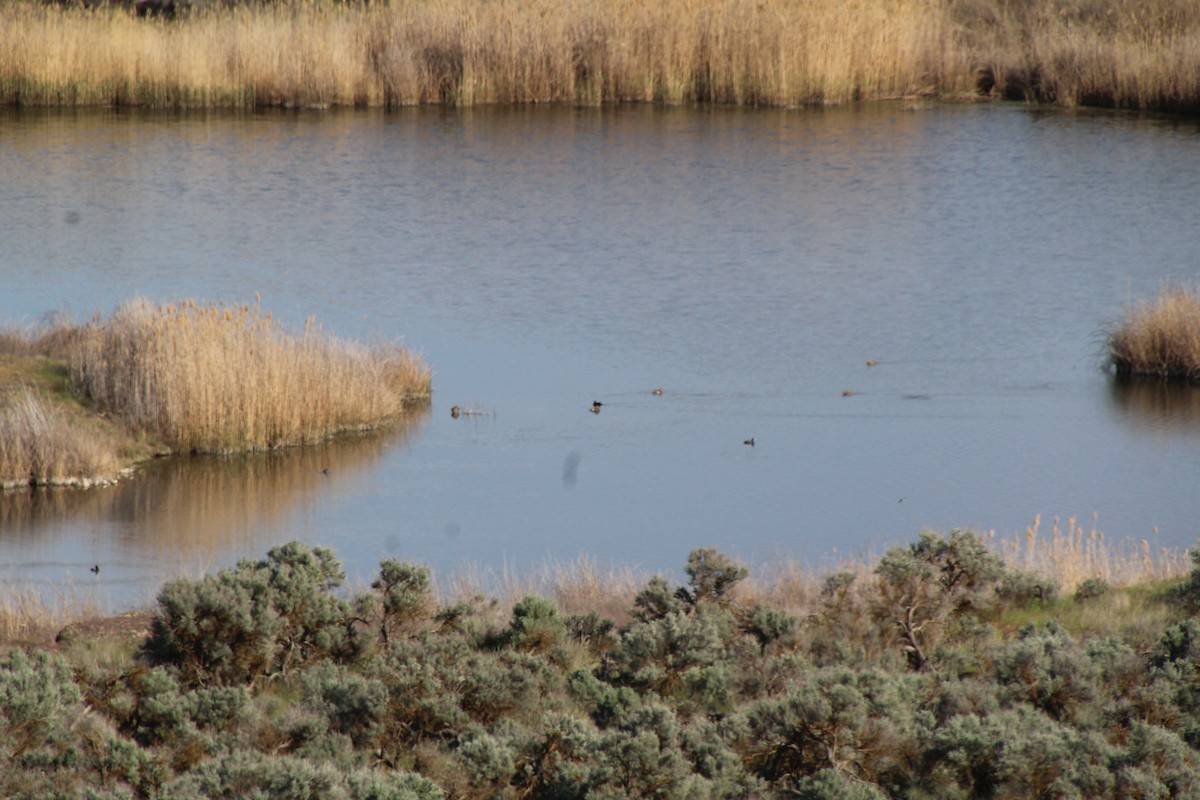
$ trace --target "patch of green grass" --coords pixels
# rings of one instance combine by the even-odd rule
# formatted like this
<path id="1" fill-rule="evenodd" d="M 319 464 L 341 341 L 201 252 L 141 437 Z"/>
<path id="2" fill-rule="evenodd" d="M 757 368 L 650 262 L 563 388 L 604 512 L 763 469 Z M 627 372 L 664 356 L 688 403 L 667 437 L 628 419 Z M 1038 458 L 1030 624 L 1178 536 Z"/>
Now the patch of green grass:
<path id="1" fill-rule="evenodd" d="M 1033 602 L 1017 607 L 1006 607 L 990 622 L 1006 635 L 1011 635 L 1029 625 L 1042 626 L 1050 622 L 1056 623 L 1068 631 L 1073 637 L 1082 639 L 1094 636 L 1110 636 L 1125 637 L 1149 627 L 1159 629 L 1182 618 L 1180 610 L 1170 602 L 1170 590 L 1180 584 L 1179 580 L 1161 580 L 1114 588 L 1102 596 L 1079 601 L 1069 596 L 1059 598 L 1049 603 Z"/>

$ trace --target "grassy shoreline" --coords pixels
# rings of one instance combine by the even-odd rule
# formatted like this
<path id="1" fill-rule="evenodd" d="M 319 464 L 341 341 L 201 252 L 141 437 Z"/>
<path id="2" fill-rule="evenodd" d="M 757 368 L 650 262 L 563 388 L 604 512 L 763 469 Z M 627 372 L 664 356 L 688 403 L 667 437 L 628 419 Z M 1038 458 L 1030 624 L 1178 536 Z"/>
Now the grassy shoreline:
<path id="1" fill-rule="evenodd" d="M 309 318 L 302 332 L 290 333 L 257 306 L 182 302 L 163 305 L 137 299 L 83 325 L 62 321 L 43 331 L 6 332 L 0 342 L 0 486 L 90 485 L 114 482 L 135 462 L 169 452 L 216 453 L 250 452 L 322 442 L 344 433 L 374 430 L 395 423 L 413 403 L 429 400 L 432 373 L 418 355 L 395 345 L 365 346 L 333 337 Z"/>
<path id="2" fill-rule="evenodd" d="M 649 6 L 624 0 L 425 0 L 363 5 L 310 0 L 195 11 L 171 21 L 135 17 L 131 9 L 110 5 L 85 10 L 25 0 L 0 1 L 0 104 L 22 106 L 119 106 L 224 108 L 513 104 L 718 103 L 791 107 L 917 96 L 951 99 L 997 98 L 1055 104 L 1190 113 L 1200 112 L 1200 7 L 1185 0 L 824 0 L 666 0 Z"/>

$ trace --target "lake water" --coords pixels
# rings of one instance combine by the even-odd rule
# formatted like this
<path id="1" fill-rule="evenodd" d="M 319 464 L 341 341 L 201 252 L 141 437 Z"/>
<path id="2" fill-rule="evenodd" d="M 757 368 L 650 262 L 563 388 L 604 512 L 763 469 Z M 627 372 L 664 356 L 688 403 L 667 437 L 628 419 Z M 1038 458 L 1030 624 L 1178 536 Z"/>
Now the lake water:
<path id="1" fill-rule="evenodd" d="M 1103 330 L 1132 300 L 1154 296 L 1165 281 L 1200 281 L 1200 127 L 1196 123 L 1006 106 L 881 106 L 817 111 L 633 108 L 159 115 L 112 112 L 0 112 L 0 320 L 32 322 L 51 310 L 83 318 L 135 296 L 254 302 L 295 326 L 311 315 L 346 338 L 399 340 L 424 353 L 435 372 L 433 403 L 396 434 L 252 458 L 165 460 L 114 489 L 0 497 L 0 582 L 82 587 L 117 604 L 148 600 L 165 577 L 232 563 L 295 537 L 334 548 L 354 580 L 369 580 L 384 556 L 430 564 L 442 575 L 467 568 L 520 571 L 588 555 L 598 563 L 677 573 L 692 547 L 715 546 L 756 566 L 786 558 L 815 565 L 912 541 L 921 530 L 967 527 L 1009 536 L 1041 518 L 1076 516 L 1107 534 L 1186 548 L 1200 536 L 1200 401 L 1187 388 L 1117 386 L 1100 368 Z M 452 420 L 452 404 L 475 412 Z"/>

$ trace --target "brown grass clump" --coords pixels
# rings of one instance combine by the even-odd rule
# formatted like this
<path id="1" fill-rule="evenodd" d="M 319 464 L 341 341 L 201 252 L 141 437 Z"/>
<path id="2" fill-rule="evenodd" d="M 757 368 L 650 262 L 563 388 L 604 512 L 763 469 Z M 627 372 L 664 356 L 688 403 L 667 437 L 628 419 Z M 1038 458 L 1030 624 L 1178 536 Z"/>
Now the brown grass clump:
<path id="1" fill-rule="evenodd" d="M 1108 338 L 1109 362 L 1118 374 L 1184 378 L 1200 381 L 1200 294 L 1193 290 L 1181 287 L 1163 288 L 1154 302 L 1141 301 L 1126 312 L 1125 316 L 1115 325 Z"/>
<path id="2" fill-rule="evenodd" d="M 0 392 L 0 489 L 29 485 L 92 485 L 111 481 L 122 467 L 116 436 L 109 430 L 91 423 L 61 406 L 46 399 L 26 384 Z"/>
<path id="3" fill-rule="evenodd" d="M 134 429 L 162 439 L 177 450 L 199 452 L 251 451 L 319 442 L 341 432 L 367 430 L 383 426 L 403 413 L 407 403 L 430 395 L 430 371 L 418 356 L 395 346 L 367 347 L 330 336 L 310 319 L 301 333 L 292 335 L 256 305 L 199 304 L 192 301 L 161 305 L 138 299 L 119 308 L 108 320 L 97 319 L 84 328 L 71 353 L 71 378 L 76 389 L 99 409 L 117 416 Z"/>

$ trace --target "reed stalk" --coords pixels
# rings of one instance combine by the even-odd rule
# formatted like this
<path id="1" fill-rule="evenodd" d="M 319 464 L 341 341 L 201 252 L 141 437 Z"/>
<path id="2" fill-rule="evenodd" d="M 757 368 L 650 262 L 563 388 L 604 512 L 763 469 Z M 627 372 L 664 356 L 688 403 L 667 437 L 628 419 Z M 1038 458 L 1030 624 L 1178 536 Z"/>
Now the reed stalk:
<path id="1" fill-rule="evenodd" d="M 175 108 L 195 107 L 468 105 L 502 103 L 720 103 L 783 106 L 829 104 L 920 95 L 954 98 L 981 95 L 1055 103 L 1182 111 L 1200 111 L 1200 5 L 1187 0 L 668 0 L 648 4 L 626 0 L 427 0 L 363 4 L 310 0 L 196 9 L 172 21 L 140 18 L 115 4 L 88 9 L 25 0 L 0 2 L 0 103 L 15 105 L 128 105 Z"/>

